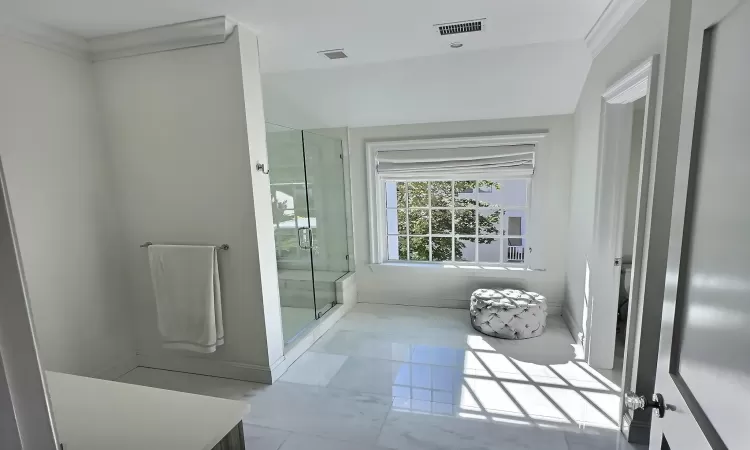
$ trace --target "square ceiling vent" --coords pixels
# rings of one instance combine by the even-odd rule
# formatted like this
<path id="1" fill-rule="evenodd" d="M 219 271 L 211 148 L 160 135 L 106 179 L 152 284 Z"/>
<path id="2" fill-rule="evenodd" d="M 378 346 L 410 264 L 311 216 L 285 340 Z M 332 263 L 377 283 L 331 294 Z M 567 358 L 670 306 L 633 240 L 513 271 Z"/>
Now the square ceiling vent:
<path id="1" fill-rule="evenodd" d="M 344 51 L 344 49 L 330 49 L 332 50 L 327 50 L 319 51 L 318 54 L 326 57 L 331 60 L 342 59 L 348 58 L 348 56 Z"/>
<path id="2" fill-rule="evenodd" d="M 480 32 L 484 30 L 486 18 L 478 19 L 464 21 L 439 24 L 434 25 L 441 36 L 476 32 Z"/>

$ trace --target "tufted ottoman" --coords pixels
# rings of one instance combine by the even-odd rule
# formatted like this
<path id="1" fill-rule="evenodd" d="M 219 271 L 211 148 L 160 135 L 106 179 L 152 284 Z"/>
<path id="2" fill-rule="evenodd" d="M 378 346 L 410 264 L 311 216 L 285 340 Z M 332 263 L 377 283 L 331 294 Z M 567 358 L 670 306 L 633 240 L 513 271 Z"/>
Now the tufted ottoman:
<path id="1" fill-rule="evenodd" d="M 480 289 L 473 292 L 470 301 L 470 315 L 472 326 L 478 331 L 484 334 L 505 339 L 525 339 L 540 336 L 544 331 L 546 326 L 547 306 L 545 297 L 536 293 L 513 289 Z"/>

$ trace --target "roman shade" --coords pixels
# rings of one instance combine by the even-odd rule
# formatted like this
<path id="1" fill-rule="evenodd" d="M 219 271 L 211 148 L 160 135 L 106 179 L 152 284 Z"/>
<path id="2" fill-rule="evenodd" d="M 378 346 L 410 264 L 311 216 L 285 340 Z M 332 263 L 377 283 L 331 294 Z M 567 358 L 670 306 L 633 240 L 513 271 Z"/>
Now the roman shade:
<path id="1" fill-rule="evenodd" d="M 535 162 L 534 145 L 510 145 L 506 146 L 396 150 L 378 151 L 376 155 L 377 167 L 377 172 L 381 177 L 390 178 L 407 178 L 432 177 L 474 176 L 481 177 L 490 175 L 496 177 L 503 177 L 507 176 L 520 177 L 533 175 Z"/>

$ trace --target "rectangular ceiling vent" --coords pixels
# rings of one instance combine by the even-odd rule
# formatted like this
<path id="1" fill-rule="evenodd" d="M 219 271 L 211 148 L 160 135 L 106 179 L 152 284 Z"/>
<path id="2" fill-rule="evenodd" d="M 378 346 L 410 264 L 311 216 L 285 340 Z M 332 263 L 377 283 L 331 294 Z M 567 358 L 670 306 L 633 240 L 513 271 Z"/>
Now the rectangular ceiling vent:
<path id="1" fill-rule="evenodd" d="M 344 53 L 344 49 L 330 49 L 332 50 L 327 50 L 319 51 L 318 54 L 327 57 L 327 58 L 332 60 L 348 58 L 348 54 Z"/>
<path id="2" fill-rule="evenodd" d="M 441 36 L 483 31 L 485 19 L 478 19 L 466 21 L 438 24 L 436 26 Z"/>

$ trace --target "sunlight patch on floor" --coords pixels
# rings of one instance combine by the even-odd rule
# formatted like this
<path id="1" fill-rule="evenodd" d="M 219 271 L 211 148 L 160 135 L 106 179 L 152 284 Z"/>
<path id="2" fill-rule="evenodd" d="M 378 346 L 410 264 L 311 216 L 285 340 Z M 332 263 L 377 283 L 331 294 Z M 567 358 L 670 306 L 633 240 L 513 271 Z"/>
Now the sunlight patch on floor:
<path id="1" fill-rule="evenodd" d="M 393 408 L 400 411 L 460 417 L 465 419 L 538 425 L 553 428 L 560 425 L 617 429 L 620 413 L 620 391 L 619 387 L 581 361 L 575 345 L 570 344 L 573 359 L 562 363 L 543 364 L 505 355 L 496 348 L 499 344 L 483 336 L 466 336 L 467 349 L 457 353 L 456 349 L 422 346 L 414 349 L 411 361 L 458 366 L 461 371 L 452 373 L 445 366 L 443 374 L 432 366 L 414 366 L 404 363 L 395 378 L 393 389 L 394 399 Z"/>

